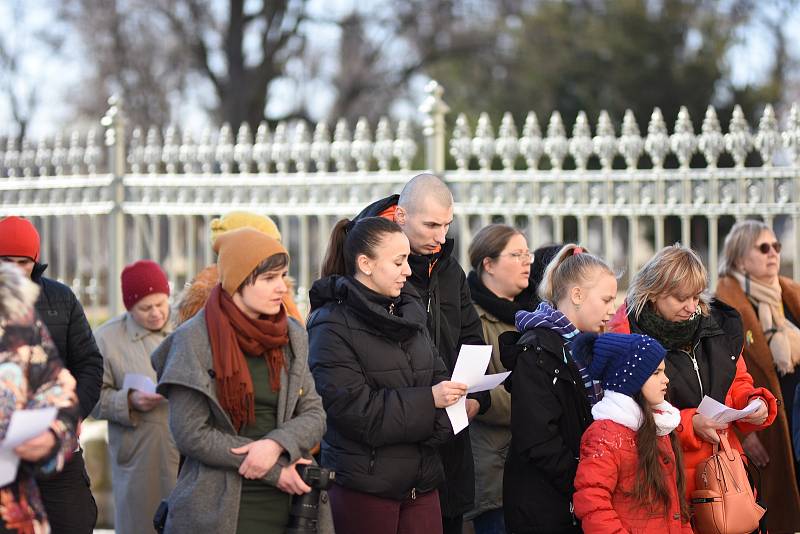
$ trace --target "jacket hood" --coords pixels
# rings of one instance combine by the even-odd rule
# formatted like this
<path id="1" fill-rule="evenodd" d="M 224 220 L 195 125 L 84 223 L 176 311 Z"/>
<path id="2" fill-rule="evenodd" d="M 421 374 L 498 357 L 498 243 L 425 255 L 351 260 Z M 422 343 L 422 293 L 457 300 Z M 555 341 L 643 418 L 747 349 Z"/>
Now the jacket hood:
<path id="1" fill-rule="evenodd" d="M 393 220 L 393 214 L 399 200 L 399 194 L 394 194 L 387 197 L 376 201 L 366 207 L 353 219 L 354 221 L 369 217 L 383 216 L 389 218 L 388 215 L 392 215 L 391 220 Z"/>
<path id="2" fill-rule="evenodd" d="M 309 323 L 310 327 L 321 320 L 321 308 L 332 303 L 341 303 L 366 323 L 374 327 L 389 337 L 400 340 L 405 339 L 418 331 L 426 328 L 427 317 L 411 284 L 406 283 L 399 297 L 391 298 L 378 294 L 349 276 L 332 275 L 314 282 L 309 294 L 312 315 Z"/>
<path id="3" fill-rule="evenodd" d="M 39 283 L 44 273 L 48 266 L 48 264 L 41 263 L 35 262 L 33 270 L 31 274 L 31 278 L 34 282 Z"/>

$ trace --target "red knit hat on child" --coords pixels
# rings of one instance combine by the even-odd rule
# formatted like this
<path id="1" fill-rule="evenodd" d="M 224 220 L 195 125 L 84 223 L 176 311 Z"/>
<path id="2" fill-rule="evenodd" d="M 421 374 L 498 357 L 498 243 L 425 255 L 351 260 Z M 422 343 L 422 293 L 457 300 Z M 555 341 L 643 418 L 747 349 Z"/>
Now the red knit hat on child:
<path id="1" fill-rule="evenodd" d="M 158 293 L 170 294 L 170 290 L 167 278 L 164 272 L 158 264 L 151 260 L 141 260 L 125 267 L 122 272 L 121 277 L 121 282 L 124 306 L 129 310 L 141 299 L 151 294 Z"/>
<path id="2" fill-rule="evenodd" d="M 28 257 L 35 261 L 39 261 L 40 247 L 40 237 L 36 229 L 31 222 L 26 219 L 14 216 L 10 216 L 0 220 L 0 256 Z"/>

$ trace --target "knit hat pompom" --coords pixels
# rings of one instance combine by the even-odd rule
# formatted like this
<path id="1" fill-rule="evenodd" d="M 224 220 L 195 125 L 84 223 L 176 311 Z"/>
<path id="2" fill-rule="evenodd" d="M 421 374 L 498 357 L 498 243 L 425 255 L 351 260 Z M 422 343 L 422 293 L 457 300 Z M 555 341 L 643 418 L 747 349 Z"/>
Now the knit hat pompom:
<path id="1" fill-rule="evenodd" d="M 210 224 L 212 247 L 221 234 L 243 228 L 251 228 L 263 233 L 279 241 L 283 240 L 281 234 L 276 224 L 270 217 L 253 213 L 242 211 L 233 211 L 220 218 L 213 219 Z"/>
<path id="2" fill-rule="evenodd" d="M 170 290 L 168 280 L 164 272 L 158 264 L 151 260 L 140 260 L 129 265 L 124 268 L 121 275 L 121 283 L 123 298 L 123 303 L 128 311 L 138 302 L 143 298 L 151 294 L 160 293 L 170 296 Z"/>
<path id="3" fill-rule="evenodd" d="M 587 333 L 578 335 L 573 342 L 572 350 L 581 351 L 585 355 L 590 350 L 591 356 L 582 356 L 587 363 L 587 370 L 593 379 L 601 381 L 604 389 L 618 392 L 632 397 L 638 392 L 664 359 L 667 352 L 656 340 L 646 335 L 609 333 L 600 335 Z M 582 355 L 579 351 L 575 355 Z"/>
<path id="4" fill-rule="evenodd" d="M 599 335 L 596 333 L 588 332 L 586 333 L 581 333 L 574 338 L 571 344 L 571 351 L 576 360 L 583 363 L 587 368 L 593 360 L 593 352 L 595 343 Z"/>

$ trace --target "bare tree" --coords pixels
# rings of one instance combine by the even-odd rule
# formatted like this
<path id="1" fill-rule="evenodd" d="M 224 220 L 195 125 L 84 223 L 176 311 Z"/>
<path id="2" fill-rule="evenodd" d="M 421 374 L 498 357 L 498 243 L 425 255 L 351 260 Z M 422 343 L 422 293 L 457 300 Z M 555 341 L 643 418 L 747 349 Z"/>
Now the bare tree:
<path id="1" fill-rule="evenodd" d="M 21 2 L 14 2 L 11 6 L 11 23 L 14 30 L 0 33 L 0 96 L 6 101 L 16 128 L 16 136 L 19 142 L 25 137 L 29 123 L 38 102 L 38 92 L 35 84 L 26 79 L 22 67 L 22 62 L 26 52 L 24 45 L 18 37 L 16 30 L 24 26 Z"/>

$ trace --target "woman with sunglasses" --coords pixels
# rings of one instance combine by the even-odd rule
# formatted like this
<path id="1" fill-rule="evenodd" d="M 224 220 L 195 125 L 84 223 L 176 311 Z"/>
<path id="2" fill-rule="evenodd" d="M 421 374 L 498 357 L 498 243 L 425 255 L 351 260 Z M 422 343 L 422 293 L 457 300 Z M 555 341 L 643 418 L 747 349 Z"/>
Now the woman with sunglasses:
<path id="1" fill-rule="evenodd" d="M 800 532 L 800 503 L 797 458 L 792 452 L 792 423 L 790 411 L 793 405 L 795 389 L 800 381 L 800 331 L 797 326 L 800 319 L 800 285 L 790 279 L 779 276 L 781 245 L 770 227 L 759 221 L 747 220 L 736 223 L 726 237 L 720 265 L 720 277 L 717 288 L 717 297 L 735 308 L 741 315 L 745 333 L 744 358 L 755 385 L 767 388 L 780 400 L 775 424 L 763 430 L 746 435 L 742 441 L 743 448 L 752 461 L 761 467 L 763 499 L 769 510 L 767 525 L 770 532 Z"/>
<path id="2" fill-rule="evenodd" d="M 697 464 L 712 454 L 714 444 L 719 442 L 719 432 L 728 431 L 730 445 L 742 451 L 737 435 L 764 429 L 774 422 L 777 413 L 776 399 L 767 388 L 755 387 L 741 353 L 745 339 L 739 312 L 718 300 L 712 300 L 707 293 L 707 271 L 697 254 L 691 249 L 675 245 L 663 248 L 633 277 L 624 303 L 610 323 L 609 328 L 612 332 L 645 334 L 655 338 L 666 350 L 666 373 L 669 378 L 667 400 L 681 412 L 681 422 L 677 430 L 683 453 L 687 499 L 695 488 L 695 471 Z M 756 411 L 730 425 L 719 423 L 697 412 L 698 407 L 705 395 L 729 407 L 741 410 L 754 402 L 757 406 Z"/>

